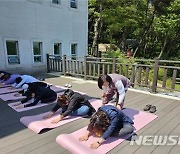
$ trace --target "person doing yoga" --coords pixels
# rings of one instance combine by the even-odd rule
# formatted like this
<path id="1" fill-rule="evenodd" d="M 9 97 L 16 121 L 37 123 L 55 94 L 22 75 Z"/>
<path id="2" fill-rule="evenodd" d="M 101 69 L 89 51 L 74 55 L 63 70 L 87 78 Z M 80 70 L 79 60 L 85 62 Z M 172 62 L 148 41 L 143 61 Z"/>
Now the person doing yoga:
<path id="1" fill-rule="evenodd" d="M 58 96 L 58 98 L 57 103 L 49 113 L 42 118 L 48 118 L 52 117 L 53 114 L 60 108 L 62 109 L 62 113 L 56 119 L 52 120 L 52 123 L 57 123 L 62 120 L 63 120 L 63 118 L 69 115 L 74 116 L 82 116 L 86 115 L 91 116 L 96 110 L 94 108 L 86 98 L 82 95 L 69 89 L 67 89 L 64 93 L 63 95 Z"/>
<path id="2" fill-rule="evenodd" d="M 123 111 L 118 109 L 114 106 L 110 105 L 106 105 L 99 108 L 97 112 L 93 114 L 90 120 L 87 130 L 83 136 L 79 138 L 79 141 L 87 141 L 90 135 L 95 135 L 99 137 L 99 139 L 95 142 L 90 145 L 90 148 L 93 149 L 97 149 L 108 137 L 112 136 L 116 136 L 121 137 L 124 135 L 130 134 L 134 132 L 133 122 L 128 116 L 123 113 Z"/>

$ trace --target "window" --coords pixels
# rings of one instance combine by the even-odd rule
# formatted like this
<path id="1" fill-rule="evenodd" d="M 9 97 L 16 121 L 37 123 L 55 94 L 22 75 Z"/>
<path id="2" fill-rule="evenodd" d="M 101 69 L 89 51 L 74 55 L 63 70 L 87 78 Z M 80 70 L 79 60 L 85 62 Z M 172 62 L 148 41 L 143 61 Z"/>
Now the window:
<path id="1" fill-rule="evenodd" d="M 7 40 L 6 42 L 6 46 L 8 59 L 8 63 L 11 64 L 20 64 L 19 57 L 19 52 L 18 41 L 13 41 Z"/>
<path id="2" fill-rule="evenodd" d="M 42 62 L 42 42 L 33 42 L 33 49 L 34 61 L 35 63 Z"/>
<path id="3" fill-rule="evenodd" d="M 62 45 L 61 43 L 54 43 L 54 53 L 55 57 L 59 59 L 60 58 L 61 60 L 61 55 L 62 51 L 61 53 Z"/>
<path id="4" fill-rule="evenodd" d="M 29 0 L 29 1 L 37 3 L 42 3 L 42 0 Z"/>
<path id="5" fill-rule="evenodd" d="M 77 8 L 77 0 L 70 0 L 70 7 L 73 8 Z"/>
<path id="6" fill-rule="evenodd" d="M 52 3 L 55 4 L 60 4 L 60 0 L 52 0 Z"/>
<path id="7" fill-rule="evenodd" d="M 71 59 L 74 59 L 75 61 L 77 54 L 77 44 L 71 44 Z"/>

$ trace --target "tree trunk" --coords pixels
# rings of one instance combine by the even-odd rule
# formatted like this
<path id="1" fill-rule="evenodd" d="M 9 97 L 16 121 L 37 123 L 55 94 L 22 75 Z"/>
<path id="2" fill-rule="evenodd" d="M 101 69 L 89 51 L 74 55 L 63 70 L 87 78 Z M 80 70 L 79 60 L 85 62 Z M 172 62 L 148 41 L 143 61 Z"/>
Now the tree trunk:
<path id="1" fill-rule="evenodd" d="M 100 21 L 100 17 L 96 19 L 94 26 L 94 36 L 91 50 L 91 54 L 93 55 L 96 53 L 94 52 L 99 52 L 97 51 L 96 50 L 97 42 L 99 34 L 98 26 Z"/>
<path id="2" fill-rule="evenodd" d="M 143 41 L 143 40 L 146 35 L 152 24 L 154 19 L 155 11 L 153 12 L 153 16 L 151 20 L 151 21 L 147 27 L 148 28 L 144 28 L 144 31 L 139 42 L 138 46 L 137 46 L 133 55 L 133 57 L 135 57 L 138 50 L 140 46 Z"/>
<path id="3" fill-rule="evenodd" d="M 144 46 L 143 52 L 144 51 L 143 57 L 145 58 L 146 51 L 148 43 L 146 42 Z"/>
<path id="4" fill-rule="evenodd" d="M 165 38 L 163 46 L 159 55 L 158 58 L 159 60 L 161 58 L 164 51 L 166 47 L 167 43 L 167 35 L 166 38 Z"/>
<path id="5" fill-rule="evenodd" d="M 91 51 L 91 53 L 94 57 L 94 55 L 98 56 L 98 51 L 99 53 L 98 48 L 96 48 L 98 45 L 98 38 L 101 32 L 102 26 L 103 26 L 101 14 L 102 8 L 102 0 L 100 0 L 99 16 L 95 21 L 94 28 L 94 35 Z"/>
<path id="6" fill-rule="evenodd" d="M 122 49 L 123 53 L 125 53 L 126 41 L 126 28 L 125 28 L 122 35 L 122 43 L 121 41 L 122 45 Z"/>

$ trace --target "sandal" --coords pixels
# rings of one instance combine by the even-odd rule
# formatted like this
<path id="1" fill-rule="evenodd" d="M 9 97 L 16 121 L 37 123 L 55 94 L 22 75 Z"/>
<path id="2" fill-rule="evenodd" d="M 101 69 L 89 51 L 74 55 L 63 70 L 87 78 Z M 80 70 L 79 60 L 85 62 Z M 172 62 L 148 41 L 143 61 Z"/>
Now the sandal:
<path id="1" fill-rule="evenodd" d="M 150 110 L 152 106 L 152 105 L 147 104 L 144 108 L 143 110 L 146 111 Z"/>
<path id="2" fill-rule="evenodd" d="M 156 111 L 156 106 L 151 106 L 150 110 L 148 111 L 151 113 L 157 112 Z"/>

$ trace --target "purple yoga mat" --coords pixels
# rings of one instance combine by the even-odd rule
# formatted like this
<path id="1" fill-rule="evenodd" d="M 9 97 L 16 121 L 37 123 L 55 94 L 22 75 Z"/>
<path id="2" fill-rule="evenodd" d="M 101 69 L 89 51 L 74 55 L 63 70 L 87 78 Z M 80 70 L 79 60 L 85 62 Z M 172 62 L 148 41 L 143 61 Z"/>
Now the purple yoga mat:
<path id="1" fill-rule="evenodd" d="M 70 134 L 63 134 L 59 135 L 56 139 L 56 142 L 72 153 L 75 154 L 102 154 L 106 153 L 114 148 L 121 143 L 126 139 L 130 137 L 131 135 L 124 136 L 123 138 L 113 137 L 108 138 L 99 148 L 95 150 L 91 150 L 90 148 L 90 144 L 97 142 L 98 138 L 96 137 L 92 137 L 92 136 L 87 140 L 89 141 L 84 141 L 82 142 L 78 141 L 79 137 L 81 137 L 86 131 L 87 127 L 85 127 L 81 129 L 74 132 Z M 131 109 L 126 109 L 122 111 L 125 112 L 131 119 L 133 119 L 135 128 L 136 129 L 135 132 L 136 132 L 145 126 L 152 121 L 158 117 L 156 115 L 145 112 L 135 110 Z"/>
<path id="2" fill-rule="evenodd" d="M 2 84 L 4 85 L 0 85 L 0 88 L 11 87 L 13 85 L 10 84 L 6 85 Z"/>
<path id="3" fill-rule="evenodd" d="M 3 101 L 15 100 L 24 98 L 26 97 L 21 95 L 17 97 L 13 95 L 17 94 L 17 92 L 14 93 L 11 93 L 0 95 L 0 99 L 5 100 Z"/>
<path id="4" fill-rule="evenodd" d="M 37 108 L 41 107 L 55 103 L 56 103 L 56 101 L 49 103 L 40 103 L 40 101 L 37 105 L 33 106 L 20 109 L 16 109 L 16 106 L 13 105 L 18 104 L 21 102 L 19 101 L 14 103 L 9 103 L 8 106 L 9 106 L 16 111 L 19 112 L 25 111 Z M 30 100 L 26 103 L 23 104 L 26 104 L 32 103 L 32 100 Z M 63 92 L 59 92 L 59 93 L 56 94 L 59 95 L 63 94 Z"/>
<path id="5" fill-rule="evenodd" d="M 0 88 L 0 96 L 2 94 L 14 92 L 21 91 L 23 89 L 14 89 L 16 88 L 10 89 L 12 87 L 3 87 L 5 88 Z"/>

